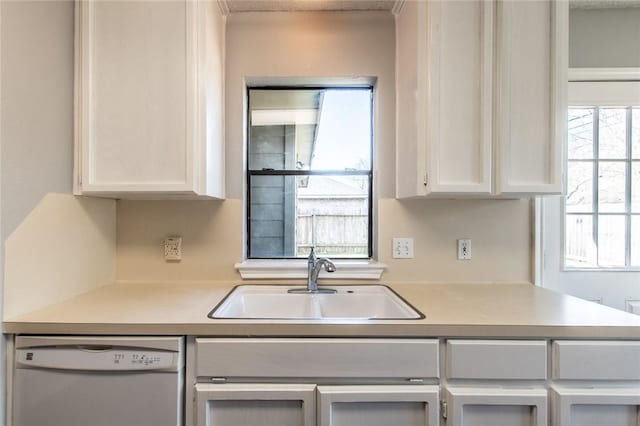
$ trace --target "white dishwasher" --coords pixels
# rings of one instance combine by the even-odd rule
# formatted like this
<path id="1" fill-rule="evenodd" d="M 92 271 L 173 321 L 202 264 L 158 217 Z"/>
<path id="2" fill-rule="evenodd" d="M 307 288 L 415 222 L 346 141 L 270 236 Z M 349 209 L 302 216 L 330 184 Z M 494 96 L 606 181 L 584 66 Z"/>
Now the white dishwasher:
<path id="1" fill-rule="evenodd" d="M 182 337 L 82 337 L 60 336 L 17 336 L 15 342 L 13 397 L 13 426 L 181 426 L 183 422 L 184 357 L 184 341 Z"/>

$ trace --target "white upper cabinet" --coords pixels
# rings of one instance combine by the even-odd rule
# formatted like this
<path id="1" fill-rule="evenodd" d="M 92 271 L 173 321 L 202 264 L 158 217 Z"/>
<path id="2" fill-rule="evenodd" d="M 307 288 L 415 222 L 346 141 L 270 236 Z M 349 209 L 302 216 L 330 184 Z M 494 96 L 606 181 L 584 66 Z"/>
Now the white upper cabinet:
<path id="1" fill-rule="evenodd" d="M 568 24 L 568 2 L 560 0 L 530 1 L 506 1 L 497 2 L 497 50 L 495 128 L 496 154 L 496 192 L 504 194 L 561 194 L 563 185 L 564 153 L 567 123 Z"/>
<path id="2" fill-rule="evenodd" d="M 224 198 L 223 96 L 224 20 L 216 1 L 172 0 L 144 2 L 78 1 L 76 7 L 76 153 L 75 193 L 79 194 L 134 198 L 196 197 Z"/>
<path id="3" fill-rule="evenodd" d="M 397 150 L 397 197 L 521 195 L 561 193 L 565 127 L 568 18 L 567 2 L 550 0 L 538 1 L 498 1 L 464 0 L 457 1 L 405 2 L 396 16 Z"/>

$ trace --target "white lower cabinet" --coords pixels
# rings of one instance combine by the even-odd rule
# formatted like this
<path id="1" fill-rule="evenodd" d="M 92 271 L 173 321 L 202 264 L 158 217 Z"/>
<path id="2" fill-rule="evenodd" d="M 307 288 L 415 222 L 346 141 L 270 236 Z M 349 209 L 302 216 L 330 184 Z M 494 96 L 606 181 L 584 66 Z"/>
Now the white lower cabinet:
<path id="1" fill-rule="evenodd" d="M 546 426 L 548 419 L 547 391 L 543 388 L 490 388 L 468 387 L 447 387 L 445 391 L 446 397 L 446 426 Z"/>
<path id="2" fill-rule="evenodd" d="M 316 386 L 311 384 L 196 384 L 196 426 L 315 426 L 316 406 Z"/>
<path id="3" fill-rule="evenodd" d="M 189 338 L 187 348 L 187 374 L 196 384 L 186 408 L 187 426 L 640 426 L 640 341 L 532 340 L 435 339 L 243 338 Z"/>
<path id="4" fill-rule="evenodd" d="M 636 426 L 640 424 L 640 388 L 600 388 L 596 387 L 588 388 L 562 388 L 554 386 L 551 391 L 553 426 L 560 426 Z"/>
<path id="5" fill-rule="evenodd" d="M 317 386 L 313 384 L 196 384 L 196 426 L 377 426 L 401 425 L 406 426 L 437 426 L 439 421 L 439 395 L 438 386 L 414 385 L 360 385 L 338 386 Z"/>
<path id="6" fill-rule="evenodd" d="M 640 341 L 554 341 L 552 345 L 552 377 L 554 384 L 551 389 L 553 426 L 640 426 Z"/>
<path id="7" fill-rule="evenodd" d="M 388 426 L 392 425 L 407 426 L 435 426 L 439 424 L 439 395 L 438 386 L 415 385 L 399 386 L 373 385 L 369 386 L 318 386 L 318 426 Z"/>
<path id="8" fill-rule="evenodd" d="M 190 377 L 196 382 L 194 395 L 187 398 L 195 403 L 187 403 L 186 426 L 439 426 L 439 387 L 435 384 L 439 378 L 439 341 L 435 339 L 324 338 L 192 338 L 188 340 L 187 353 L 191 360 Z"/>

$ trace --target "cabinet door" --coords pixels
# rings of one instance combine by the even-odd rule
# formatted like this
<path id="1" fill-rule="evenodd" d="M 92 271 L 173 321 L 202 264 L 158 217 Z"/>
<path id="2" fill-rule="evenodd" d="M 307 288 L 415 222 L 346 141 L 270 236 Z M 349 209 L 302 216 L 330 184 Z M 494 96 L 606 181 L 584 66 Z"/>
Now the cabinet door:
<path id="1" fill-rule="evenodd" d="M 566 96 L 568 60 L 568 2 L 552 0 L 526 0 L 520 1 L 500 0 L 497 5 L 496 135 L 496 192 L 504 194 L 562 193 L 564 162 L 564 147 L 566 135 Z"/>
<path id="2" fill-rule="evenodd" d="M 446 391 L 447 413 L 447 426 L 547 426 L 547 390 L 540 388 L 523 389 L 509 388 L 466 388 L 448 387 Z"/>
<path id="3" fill-rule="evenodd" d="M 494 2 L 482 0 L 462 0 L 447 2 L 436 1 L 428 3 L 428 22 L 427 71 L 424 77 L 428 78 L 427 91 L 424 95 L 428 97 L 426 124 L 427 164 L 427 191 L 431 193 L 480 193 L 489 194 L 491 190 L 492 122 L 492 85 Z"/>
<path id="4" fill-rule="evenodd" d="M 553 387 L 551 391 L 552 403 L 552 413 L 555 426 L 571 426 L 575 425 L 586 426 L 635 426 L 640 424 L 640 388 L 597 389 L 597 387 L 585 389 L 566 389 Z"/>
<path id="5" fill-rule="evenodd" d="M 488 194 L 491 190 L 493 53 L 494 1 L 464 0 L 448 2 L 405 2 L 396 16 L 396 72 L 397 76 L 396 151 L 396 197 L 401 198 L 442 194 Z"/>
<path id="6" fill-rule="evenodd" d="M 300 384 L 196 384 L 196 408 L 197 426 L 315 426 L 315 385 Z"/>
<path id="7" fill-rule="evenodd" d="M 222 55 L 224 50 L 223 19 L 213 2 L 174 0 L 162 1 L 118 2 L 90 0 L 76 2 L 76 153 L 75 192 L 79 194 L 110 195 L 147 194 L 204 195 L 221 198 L 222 132 Z M 219 166 L 214 170 L 212 165 L 215 161 Z"/>
<path id="8" fill-rule="evenodd" d="M 426 34 L 428 2 L 407 1 L 398 3 L 403 6 L 395 17 L 396 43 L 396 185 L 396 197 L 400 199 L 427 195 L 427 186 L 425 180 L 427 171 L 426 156 L 426 131 L 427 91 L 426 85 L 427 59 L 426 51 L 427 39 Z"/>
<path id="9" fill-rule="evenodd" d="M 437 426 L 439 419 L 439 392 L 437 386 L 415 385 L 372 385 L 370 386 L 318 386 L 318 426 L 387 426 L 391 425 L 414 426 Z"/>

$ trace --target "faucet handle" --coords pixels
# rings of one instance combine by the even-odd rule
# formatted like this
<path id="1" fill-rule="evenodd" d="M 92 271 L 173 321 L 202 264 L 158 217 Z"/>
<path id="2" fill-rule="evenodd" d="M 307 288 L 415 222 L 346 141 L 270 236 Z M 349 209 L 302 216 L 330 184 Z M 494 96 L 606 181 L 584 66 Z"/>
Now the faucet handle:
<path id="1" fill-rule="evenodd" d="M 309 260 L 313 260 L 314 264 L 316 259 L 315 250 L 315 246 L 311 246 L 310 252 L 308 258 Z"/>

